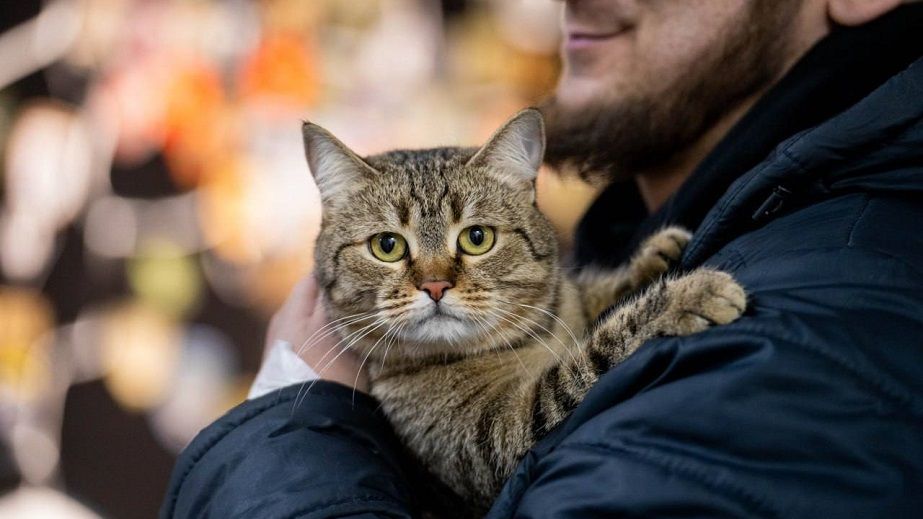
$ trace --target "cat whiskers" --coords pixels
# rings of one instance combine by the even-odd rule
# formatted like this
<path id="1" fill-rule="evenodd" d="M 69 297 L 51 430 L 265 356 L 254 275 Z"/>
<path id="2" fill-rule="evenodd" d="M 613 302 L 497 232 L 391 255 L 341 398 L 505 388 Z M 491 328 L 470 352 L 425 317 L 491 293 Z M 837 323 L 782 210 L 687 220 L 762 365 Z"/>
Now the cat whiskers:
<path id="1" fill-rule="evenodd" d="M 580 343 L 573 331 L 565 321 L 547 309 L 540 307 L 506 300 L 498 299 L 498 301 L 508 304 L 515 305 L 529 309 L 532 309 L 543 313 L 558 322 L 568 334 L 573 341 L 576 348 L 580 349 Z"/>
<path id="2" fill-rule="evenodd" d="M 399 311 L 408 305 L 413 303 L 417 298 L 412 296 L 397 300 L 390 300 L 388 305 L 380 305 L 379 310 L 383 313 L 396 310 Z"/>
<path id="3" fill-rule="evenodd" d="M 318 378 L 308 386 L 305 397 L 315 382 L 322 379 L 322 374 L 333 365 L 336 360 L 357 343 L 389 322 L 393 323 L 395 317 L 404 312 L 400 311 L 414 300 L 408 299 L 389 306 L 383 307 L 376 311 L 369 312 L 371 315 L 363 319 L 353 320 L 350 324 L 373 317 L 379 317 L 376 321 L 357 330 L 342 339 L 337 344 L 330 348 L 318 362 L 318 365 L 343 342 L 348 341 L 331 360 L 318 371 Z M 353 402 L 355 402 L 355 389 L 362 369 L 374 351 L 379 345 L 395 328 L 390 324 L 388 329 L 369 349 L 359 367 L 353 386 Z M 389 339 L 385 357 L 391 345 L 391 340 Z M 406 323 L 401 323 L 400 328 L 401 330 Z M 301 404 L 297 402 L 296 406 Z M 383 356 L 382 367 L 384 362 Z"/>
<path id="4" fill-rule="evenodd" d="M 364 366 L 378 345 L 392 333 L 395 329 L 399 329 L 399 326 L 403 326 L 404 322 L 397 326 L 391 323 L 385 333 L 371 346 L 360 364 L 359 368 L 356 375 L 353 386 L 352 401 L 355 405 L 355 399 L 356 387 Z"/>
<path id="5" fill-rule="evenodd" d="M 555 334 L 539 323 L 523 316 L 517 316 L 526 319 L 539 327 L 547 333 L 553 336 L 570 355 L 572 360 L 576 362 L 582 361 L 586 369 L 589 369 L 589 364 L 578 339 L 572 330 L 565 321 L 553 313 L 545 309 L 536 306 L 498 299 L 502 303 L 519 306 L 528 309 L 539 311 L 555 320 L 562 327 L 572 340 L 574 348 L 572 349 L 567 345 Z"/>
<path id="6" fill-rule="evenodd" d="M 296 354 L 300 355 L 304 352 L 310 350 L 313 346 L 334 333 L 348 326 L 371 318 L 375 316 L 375 312 L 362 312 L 339 318 L 328 323 L 317 330 L 302 343 L 297 350 Z"/>
<path id="7" fill-rule="evenodd" d="M 326 353 L 317 361 L 317 365 L 321 363 L 334 351 L 339 349 L 338 353 L 319 370 L 316 371 L 318 378 L 312 380 L 302 396 L 302 392 L 307 381 L 303 383 L 298 392 L 293 407 L 293 412 L 301 403 L 318 380 L 322 380 L 322 376 L 333 363 L 354 344 L 376 329 L 387 322 L 387 318 L 381 316 L 376 312 L 372 315 L 379 318 L 375 321 L 356 330 L 347 335 L 328 349 Z M 349 341 L 346 345 L 340 348 L 340 344 Z"/>
<path id="8" fill-rule="evenodd" d="M 357 331 L 338 343 L 337 346 L 348 339 L 348 343 L 340 349 L 338 353 L 324 365 L 318 373 L 319 376 L 324 372 L 344 353 L 350 349 L 358 342 L 388 322 L 386 316 L 381 318 Z M 328 351 L 328 353 L 337 348 L 335 346 Z M 319 362 L 323 362 L 323 357 Z"/>
<path id="9" fill-rule="evenodd" d="M 490 332 L 492 330 L 496 332 L 507 347 L 513 354 L 522 368 L 527 375 L 529 371 L 516 350 L 512 345 L 509 340 L 503 332 L 503 331 L 494 325 L 490 325 L 482 318 L 472 314 L 472 316 L 477 323 L 484 329 L 487 334 L 487 337 L 491 337 Z M 495 349 L 496 353 L 499 359 L 499 350 Z M 490 312 L 490 308 L 485 308 L 485 311 Z"/>
<path id="10" fill-rule="evenodd" d="M 499 312 L 503 312 L 512 317 L 523 319 L 523 317 L 497 307 L 495 307 L 487 312 L 490 314 L 511 324 L 540 344 L 553 355 L 555 359 L 559 363 L 563 362 L 560 355 L 550 346 L 533 330 L 523 325 L 521 321 L 517 322 L 508 317 L 506 317 Z"/>
<path id="11" fill-rule="evenodd" d="M 386 346 L 384 356 L 383 354 L 379 370 L 381 371 L 384 370 L 384 367 L 387 356 L 391 348 L 395 342 L 399 342 L 398 336 L 407 324 L 405 321 L 399 324 L 397 329 L 389 340 Z"/>

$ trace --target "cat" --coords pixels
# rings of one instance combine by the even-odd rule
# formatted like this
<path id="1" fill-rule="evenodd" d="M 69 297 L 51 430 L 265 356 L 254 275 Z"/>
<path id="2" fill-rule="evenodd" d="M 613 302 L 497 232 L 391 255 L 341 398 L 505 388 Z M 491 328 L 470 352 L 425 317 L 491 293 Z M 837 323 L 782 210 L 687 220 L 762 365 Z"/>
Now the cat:
<path id="1" fill-rule="evenodd" d="M 585 270 L 571 277 L 560 270 L 554 228 L 536 207 L 535 181 L 544 150 L 544 128 L 540 112 L 527 108 L 508 121 L 481 148 L 442 148 L 392 152 L 361 158 L 324 129 L 307 121 L 303 127 L 306 156 L 323 202 L 322 225 L 315 249 L 315 274 L 322 288 L 326 310 L 343 337 L 339 348 L 351 348 L 361 355 L 370 375 L 371 390 L 405 446 L 477 515 L 484 512 L 520 459 L 539 438 L 565 419 L 601 375 L 620 362 L 651 337 L 692 334 L 737 319 L 746 308 L 746 293 L 728 274 L 702 267 L 679 277 L 662 275 L 678 260 L 691 235 L 684 230 L 671 226 L 649 237 L 625 266 L 615 270 Z M 591 326 L 598 316 L 615 304 L 615 308 Z"/>

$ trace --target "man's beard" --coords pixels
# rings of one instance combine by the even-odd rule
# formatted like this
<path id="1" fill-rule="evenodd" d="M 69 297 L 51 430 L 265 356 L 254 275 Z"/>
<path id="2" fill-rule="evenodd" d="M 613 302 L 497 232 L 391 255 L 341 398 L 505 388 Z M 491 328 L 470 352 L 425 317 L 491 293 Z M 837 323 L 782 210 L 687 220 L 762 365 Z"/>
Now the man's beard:
<path id="1" fill-rule="evenodd" d="M 546 121 L 547 143 L 545 161 L 559 169 L 576 171 L 585 179 L 592 180 L 600 176 L 610 180 L 620 180 L 667 163 L 699 138 L 726 114 L 739 106 L 742 101 L 768 87 L 781 75 L 787 61 L 789 27 L 797 13 L 802 0 L 752 0 L 749 9 L 720 40 L 720 46 L 690 60 L 687 71 L 665 88 L 652 92 L 641 92 L 615 100 L 604 98 L 577 109 L 565 107 L 553 97 L 541 105 Z"/>

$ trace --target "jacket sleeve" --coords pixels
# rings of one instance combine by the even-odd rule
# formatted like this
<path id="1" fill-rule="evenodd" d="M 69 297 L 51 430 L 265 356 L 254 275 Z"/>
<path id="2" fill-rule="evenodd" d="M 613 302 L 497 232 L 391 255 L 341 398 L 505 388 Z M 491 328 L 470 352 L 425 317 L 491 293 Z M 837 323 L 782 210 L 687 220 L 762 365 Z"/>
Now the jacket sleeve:
<path id="1" fill-rule="evenodd" d="M 625 362 L 601 378 L 566 424 L 536 446 L 504 489 L 491 512 L 490 518 L 667 517 L 915 517 L 923 507 L 923 444 L 920 434 L 920 373 L 923 366 L 921 292 L 912 272 L 898 263 L 875 255 L 849 251 L 799 258 L 799 269 L 807 264 L 811 277 L 778 260 L 772 270 L 763 263 L 738 274 L 745 287 L 763 282 L 747 316 L 734 323 L 688 337 L 661 338 L 647 343 Z M 856 270 L 847 277 L 835 272 L 848 267 Z"/>
<path id="2" fill-rule="evenodd" d="M 399 444 L 373 398 L 335 383 L 319 381 L 306 394 L 299 384 L 243 403 L 201 432 L 181 454 L 173 472 L 161 514 L 162 518 L 212 517 L 217 518 L 248 517 L 274 518 L 381 517 L 398 518 L 415 516 L 400 456 Z"/>

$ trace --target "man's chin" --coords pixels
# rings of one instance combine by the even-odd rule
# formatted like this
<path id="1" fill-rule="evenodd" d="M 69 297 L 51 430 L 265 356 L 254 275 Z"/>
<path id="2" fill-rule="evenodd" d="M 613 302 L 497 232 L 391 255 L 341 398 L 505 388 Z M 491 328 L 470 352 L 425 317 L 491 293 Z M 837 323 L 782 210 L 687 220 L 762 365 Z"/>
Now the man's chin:
<path id="1" fill-rule="evenodd" d="M 554 104 L 556 110 L 563 112 L 580 112 L 597 103 L 603 98 L 611 96 L 609 89 L 603 80 L 597 77 L 585 76 L 574 76 L 566 73 L 560 80 L 553 98 L 548 102 Z"/>
<path id="2" fill-rule="evenodd" d="M 645 63 L 607 57 L 602 68 L 602 61 L 582 64 L 568 63 L 554 97 L 541 106 L 546 118 L 546 159 L 549 164 L 565 171 L 575 171 L 587 179 L 602 178 L 623 180 L 663 166 L 698 140 L 727 113 L 768 87 L 784 71 L 787 27 L 797 14 L 799 2 L 793 0 L 784 2 L 764 0 L 752 3 L 739 23 L 729 25 L 727 33 L 713 39 L 716 43 L 701 51 L 683 54 L 675 66 L 659 71 Z M 635 65 L 646 73 L 631 72 Z"/>
<path id="3" fill-rule="evenodd" d="M 615 175 L 611 167 L 611 161 L 601 159 L 612 151 L 612 146 L 617 145 L 618 139 L 608 139 L 617 133 L 609 133 L 611 122 L 602 117 L 610 112 L 610 107 L 600 104 L 600 97 L 595 94 L 595 85 L 589 81 L 573 81 L 566 84 L 563 81 L 555 95 L 542 103 L 540 107 L 545 117 L 546 139 L 545 161 L 561 173 L 575 173 L 587 181 L 612 180 Z"/>

